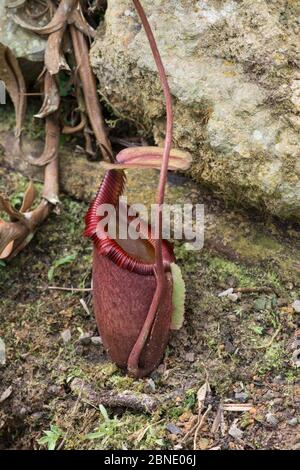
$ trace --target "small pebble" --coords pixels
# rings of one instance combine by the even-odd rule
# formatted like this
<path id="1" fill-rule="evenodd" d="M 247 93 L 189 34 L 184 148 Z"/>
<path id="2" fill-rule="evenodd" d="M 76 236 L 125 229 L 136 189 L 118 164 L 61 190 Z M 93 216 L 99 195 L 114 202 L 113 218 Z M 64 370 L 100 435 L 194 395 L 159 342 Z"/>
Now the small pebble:
<path id="1" fill-rule="evenodd" d="M 292 355 L 292 364 L 296 367 L 300 367 L 300 349 L 298 349 L 294 351 Z"/>
<path id="2" fill-rule="evenodd" d="M 232 294 L 233 294 L 233 289 L 232 287 L 218 294 L 218 297 L 226 297 Z"/>
<path id="3" fill-rule="evenodd" d="M 244 392 L 239 392 L 241 393 L 235 393 L 235 399 L 240 402 L 243 403 L 247 402 L 247 401 L 249 397 L 248 393 Z"/>
<path id="4" fill-rule="evenodd" d="M 102 345 L 102 340 L 100 336 L 93 336 L 95 337 L 91 337 L 91 343 L 94 345 L 98 345 L 96 346 Z"/>
<path id="5" fill-rule="evenodd" d="M 190 352 L 186 354 L 185 357 L 186 361 L 190 362 L 194 362 L 195 360 L 195 354 L 192 352 Z"/>
<path id="6" fill-rule="evenodd" d="M 21 408 L 19 412 L 19 416 L 23 417 L 24 416 L 28 413 L 28 411 L 26 407 L 21 407 Z"/>
<path id="7" fill-rule="evenodd" d="M 233 301 L 231 302 L 235 302 L 239 299 L 239 295 L 235 293 L 229 293 L 231 294 L 227 294 L 229 295 L 227 296 L 229 300 Z"/>
<path id="8" fill-rule="evenodd" d="M 154 380 L 151 378 L 149 378 L 146 382 L 144 388 L 146 393 L 151 393 L 155 392 L 156 388 Z"/>
<path id="9" fill-rule="evenodd" d="M 135 13 L 129 10 L 125 10 L 124 12 L 124 16 L 130 17 L 134 17 L 135 15 Z"/>
<path id="10" fill-rule="evenodd" d="M 236 423 L 233 423 L 229 429 L 228 434 L 235 439 L 239 440 L 243 438 L 243 431 L 237 427 Z"/>
<path id="11" fill-rule="evenodd" d="M 266 401 L 273 400 L 271 399 L 277 398 L 279 397 L 279 393 L 275 391 L 269 389 L 263 396 L 263 400 Z"/>
<path id="12" fill-rule="evenodd" d="M 236 349 L 234 345 L 229 341 L 226 341 L 225 344 L 225 351 L 229 353 L 234 353 L 235 349 Z"/>
<path id="13" fill-rule="evenodd" d="M 178 435 L 182 434 L 182 430 L 174 424 L 172 423 L 168 423 L 166 426 L 167 431 L 172 434 Z"/>
<path id="14" fill-rule="evenodd" d="M 299 338 L 295 338 L 291 344 L 291 348 L 292 350 L 297 349 L 299 349 L 300 347 L 300 336 Z"/>
<path id="15" fill-rule="evenodd" d="M 299 422 L 297 417 L 293 417 L 295 418 L 292 418 L 286 422 L 289 424 L 289 425 L 295 427 L 293 426 L 297 426 L 298 422 Z"/>
<path id="16" fill-rule="evenodd" d="M 70 329 L 67 329 L 62 332 L 61 333 L 61 337 L 64 343 L 65 344 L 69 342 L 70 342 L 71 338 L 71 333 Z"/>
<path id="17" fill-rule="evenodd" d="M 275 427 L 278 425 L 278 420 L 276 416 L 271 413 L 267 413 L 266 418 L 267 423 L 272 426 Z"/>
<path id="18" fill-rule="evenodd" d="M 300 300 L 295 300 L 292 305 L 293 308 L 296 313 L 300 313 Z"/>

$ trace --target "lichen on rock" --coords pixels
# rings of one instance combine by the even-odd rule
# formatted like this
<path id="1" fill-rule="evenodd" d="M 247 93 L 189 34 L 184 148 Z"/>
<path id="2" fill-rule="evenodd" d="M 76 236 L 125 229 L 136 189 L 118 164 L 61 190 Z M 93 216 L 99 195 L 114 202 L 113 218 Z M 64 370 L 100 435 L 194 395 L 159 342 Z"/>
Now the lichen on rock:
<path id="1" fill-rule="evenodd" d="M 300 170 L 299 165 L 300 149 L 299 140 L 300 118 L 300 61 L 299 57 L 300 3 L 294 1 L 234 0 L 180 0 L 144 0 L 143 4 L 155 34 L 167 72 L 174 100 L 175 122 L 174 144 L 192 153 L 195 160 L 190 174 L 198 181 L 214 188 L 228 200 L 260 208 L 280 217 L 300 220 Z M 98 36 L 91 50 L 91 61 L 100 81 L 99 92 L 119 115 L 134 120 L 144 134 L 153 135 L 159 145 L 164 137 L 165 121 L 163 99 L 150 50 L 130 0 L 109 0 L 104 24 L 99 27 Z"/>
<path id="2" fill-rule="evenodd" d="M 13 15 L 16 11 L 16 9 L 7 9 L 5 5 L 7 1 L 3 0 L 0 0 L 0 42 L 11 49 L 15 56 L 18 58 L 26 59 L 35 62 L 43 61 L 46 40 L 37 36 L 37 35 L 26 30 L 16 24 L 13 19 Z"/>

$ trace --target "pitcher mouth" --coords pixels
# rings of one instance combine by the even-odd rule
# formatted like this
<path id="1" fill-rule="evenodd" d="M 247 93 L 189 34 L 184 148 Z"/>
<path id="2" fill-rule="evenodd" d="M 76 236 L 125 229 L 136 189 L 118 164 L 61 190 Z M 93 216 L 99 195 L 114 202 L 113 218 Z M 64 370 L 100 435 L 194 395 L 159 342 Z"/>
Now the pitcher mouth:
<path id="1" fill-rule="evenodd" d="M 97 194 L 88 211 L 85 220 L 86 224 L 85 235 L 92 240 L 99 255 L 105 256 L 121 268 L 134 273 L 142 275 L 154 275 L 155 271 L 155 242 L 151 228 L 146 222 L 139 218 L 138 219 L 139 230 L 143 237 L 134 240 L 129 238 L 125 239 L 121 239 L 117 237 L 110 237 L 107 228 L 100 224 L 102 218 L 98 214 L 98 209 L 101 204 L 111 204 L 116 208 L 119 196 L 122 194 L 125 182 L 125 173 L 121 170 L 109 170 L 106 174 Z M 164 240 L 162 244 L 163 254 L 163 260 L 166 270 L 169 270 L 169 266 L 174 260 L 173 251 L 170 243 Z M 128 217 L 128 224 L 131 218 Z M 117 211 L 117 217 L 119 216 Z"/>
<path id="2" fill-rule="evenodd" d="M 92 238 L 95 246 L 99 254 L 107 257 L 121 268 L 142 275 L 153 275 L 155 272 L 155 242 L 152 238 L 132 240 L 128 239 L 124 240 L 117 239 L 115 240 L 110 238 L 106 233 L 104 238 L 96 233 Z M 169 266 L 173 259 L 171 245 L 165 241 L 163 243 L 163 259 L 166 270 L 169 270 Z"/>

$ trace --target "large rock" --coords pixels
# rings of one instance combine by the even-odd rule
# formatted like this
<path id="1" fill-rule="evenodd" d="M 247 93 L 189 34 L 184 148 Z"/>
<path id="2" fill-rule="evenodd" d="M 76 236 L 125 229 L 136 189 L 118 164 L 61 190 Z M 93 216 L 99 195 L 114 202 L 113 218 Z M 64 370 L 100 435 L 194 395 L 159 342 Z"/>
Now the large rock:
<path id="1" fill-rule="evenodd" d="M 174 141 L 176 146 L 191 151 L 194 157 L 194 164 L 191 173 L 194 178 L 214 188 L 228 200 L 255 206 L 284 218 L 300 219 L 300 147 L 299 142 L 300 120 L 300 20 L 300 2 L 289 0 L 196 1 L 192 0 L 142 0 L 154 31 L 168 75 L 172 93 L 174 97 L 175 121 Z M 133 119 L 143 131 L 154 135 L 156 141 L 161 142 L 164 135 L 165 117 L 162 95 L 153 59 L 146 39 L 130 0 L 109 0 L 105 20 L 91 51 L 91 61 L 100 81 L 100 92 L 116 112 L 128 119 Z"/>
<path id="2" fill-rule="evenodd" d="M 43 61 L 46 40 L 20 27 L 14 23 L 12 16 L 16 11 L 15 9 L 6 9 L 5 6 L 6 0 L 0 0 L 0 42 L 8 47 L 12 50 L 16 57 L 33 61 Z"/>

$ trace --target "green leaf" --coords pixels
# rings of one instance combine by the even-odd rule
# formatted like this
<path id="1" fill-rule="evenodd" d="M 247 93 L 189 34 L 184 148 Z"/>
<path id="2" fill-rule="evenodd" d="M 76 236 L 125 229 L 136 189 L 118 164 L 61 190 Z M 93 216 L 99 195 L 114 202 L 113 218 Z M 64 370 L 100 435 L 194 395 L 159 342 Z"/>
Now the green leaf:
<path id="1" fill-rule="evenodd" d="M 177 264 L 173 263 L 171 265 L 171 271 L 173 283 L 173 290 L 172 297 L 173 311 L 171 323 L 171 330 L 178 330 L 182 327 L 184 319 L 184 314 L 185 292 L 185 284 L 182 275 L 181 270 Z"/>
<path id="2" fill-rule="evenodd" d="M 62 436 L 62 432 L 60 428 L 58 426 L 54 425 L 50 425 L 50 430 L 46 431 L 43 431 L 44 435 L 44 436 L 37 440 L 39 444 L 47 446 L 48 450 L 55 450 L 57 442 L 61 437 Z"/>
<path id="3" fill-rule="evenodd" d="M 0 260 L 0 267 L 5 267 L 6 265 L 6 263 L 2 260 Z"/>
<path id="4" fill-rule="evenodd" d="M 56 269 L 61 266 L 72 262 L 76 259 L 77 255 L 78 254 L 72 254 L 61 258 L 55 261 L 54 262 L 48 272 L 48 280 L 51 281 L 52 281 Z"/>
<path id="5" fill-rule="evenodd" d="M 99 408 L 101 413 L 105 421 L 105 422 L 109 422 L 110 420 L 110 419 L 107 412 L 105 407 L 101 404 L 100 403 Z"/>
<path id="6" fill-rule="evenodd" d="M 90 433 L 85 436 L 86 439 L 90 440 L 99 439 L 105 436 L 105 432 L 100 430 L 93 433 Z"/>
<path id="7" fill-rule="evenodd" d="M 257 326 L 258 325 L 255 325 L 251 326 L 252 331 L 257 334 L 260 335 L 264 334 L 263 333 L 263 327 Z"/>

